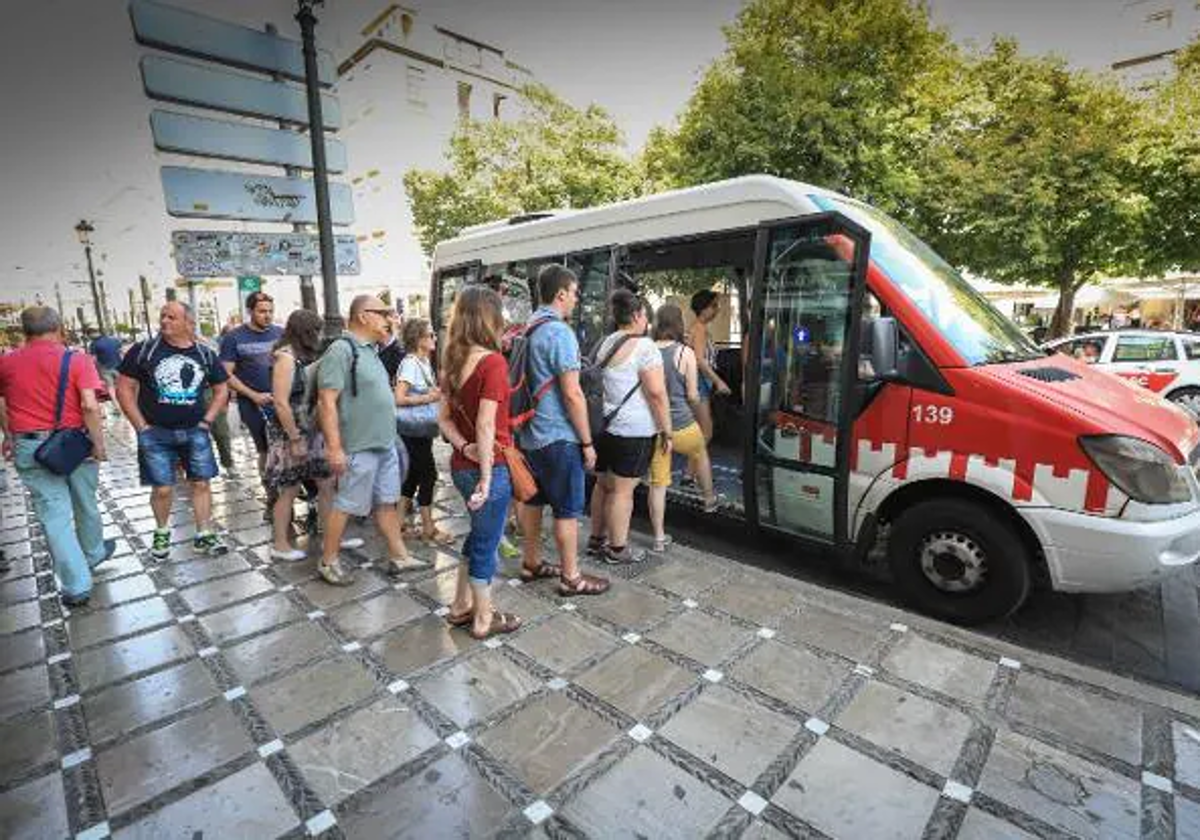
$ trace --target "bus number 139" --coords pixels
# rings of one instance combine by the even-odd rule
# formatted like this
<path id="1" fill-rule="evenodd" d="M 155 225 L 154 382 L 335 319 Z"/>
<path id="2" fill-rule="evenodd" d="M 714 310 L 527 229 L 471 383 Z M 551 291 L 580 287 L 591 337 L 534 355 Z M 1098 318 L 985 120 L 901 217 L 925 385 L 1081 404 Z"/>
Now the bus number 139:
<path id="1" fill-rule="evenodd" d="M 924 424 L 950 425 L 954 419 L 954 411 L 952 407 L 932 405 L 914 405 L 912 409 L 913 423 Z"/>

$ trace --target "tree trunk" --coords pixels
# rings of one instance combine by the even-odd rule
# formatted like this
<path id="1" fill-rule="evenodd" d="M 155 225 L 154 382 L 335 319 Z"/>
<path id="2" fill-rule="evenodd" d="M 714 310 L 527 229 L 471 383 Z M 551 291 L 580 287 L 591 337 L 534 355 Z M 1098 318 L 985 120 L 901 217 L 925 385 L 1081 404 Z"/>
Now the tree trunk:
<path id="1" fill-rule="evenodd" d="M 1059 299 L 1052 320 L 1047 340 L 1069 336 L 1073 328 L 1074 299 L 1077 290 L 1074 269 L 1067 268 L 1059 273 L 1058 281 Z"/>

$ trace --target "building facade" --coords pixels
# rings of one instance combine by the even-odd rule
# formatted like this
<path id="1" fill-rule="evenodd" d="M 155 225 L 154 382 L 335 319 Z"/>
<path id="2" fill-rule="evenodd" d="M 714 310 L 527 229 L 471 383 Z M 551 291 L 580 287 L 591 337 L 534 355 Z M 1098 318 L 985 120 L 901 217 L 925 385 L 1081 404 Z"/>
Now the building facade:
<path id="1" fill-rule="evenodd" d="M 529 71 L 510 60 L 502 49 L 435 24 L 417 9 L 391 4 L 361 30 L 362 44 L 339 65 L 339 93 L 345 118 L 344 139 L 347 145 L 363 274 L 353 281 L 358 290 L 389 289 L 420 306 L 414 298 L 428 294 L 428 263 L 419 246 L 402 178 L 408 169 L 437 169 L 445 167 L 444 155 L 453 132 L 463 119 L 502 119 L 516 112 L 519 88 L 533 80 Z"/>
<path id="2" fill-rule="evenodd" d="M 1173 73 L 1174 54 L 1200 34 L 1200 0 L 1118 0 L 1121 4 L 1119 35 L 1116 47 L 1117 54 L 1112 67 L 1131 88 L 1143 88 L 1154 84 Z"/>

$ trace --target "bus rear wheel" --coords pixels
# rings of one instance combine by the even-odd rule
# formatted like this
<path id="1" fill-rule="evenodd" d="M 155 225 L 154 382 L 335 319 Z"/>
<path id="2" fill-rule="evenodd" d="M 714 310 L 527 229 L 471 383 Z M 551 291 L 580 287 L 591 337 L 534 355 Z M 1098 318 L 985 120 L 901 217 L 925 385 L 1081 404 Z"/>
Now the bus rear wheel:
<path id="1" fill-rule="evenodd" d="M 976 624 L 1005 617 L 1020 607 L 1029 593 L 1031 582 L 1031 565 L 1028 548 L 1014 528 L 990 508 L 973 502 L 953 499 L 939 499 L 921 502 L 902 512 L 895 521 L 889 538 L 888 555 L 889 566 L 901 590 L 918 609 L 933 616 L 960 624 Z"/>

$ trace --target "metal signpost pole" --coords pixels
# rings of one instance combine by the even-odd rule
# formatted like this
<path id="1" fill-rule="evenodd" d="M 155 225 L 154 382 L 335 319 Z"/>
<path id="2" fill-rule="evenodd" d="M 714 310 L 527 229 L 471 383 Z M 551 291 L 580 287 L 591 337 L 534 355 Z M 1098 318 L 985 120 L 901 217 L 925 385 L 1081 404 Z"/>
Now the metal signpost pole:
<path id="1" fill-rule="evenodd" d="M 97 319 L 97 326 L 101 332 L 105 332 L 103 311 L 92 259 L 90 235 L 96 229 L 86 220 L 81 220 L 75 228 L 81 242 L 84 246 L 94 309 Z"/>
<path id="2" fill-rule="evenodd" d="M 151 297 L 151 293 L 148 281 L 144 274 L 139 276 L 142 300 L 142 308 L 146 331 L 147 339 L 150 339 L 152 332 L 149 308 L 149 302 Z"/>
<path id="3" fill-rule="evenodd" d="M 309 130 L 312 152 L 313 171 L 323 284 L 324 312 L 326 337 L 332 339 L 345 329 L 339 306 L 330 204 L 324 132 L 314 31 L 316 20 L 312 8 L 324 0 L 300 0 L 296 19 L 300 25 L 302 38 L 309 119 Z"/>

